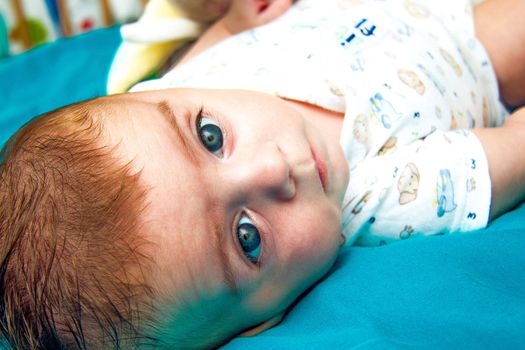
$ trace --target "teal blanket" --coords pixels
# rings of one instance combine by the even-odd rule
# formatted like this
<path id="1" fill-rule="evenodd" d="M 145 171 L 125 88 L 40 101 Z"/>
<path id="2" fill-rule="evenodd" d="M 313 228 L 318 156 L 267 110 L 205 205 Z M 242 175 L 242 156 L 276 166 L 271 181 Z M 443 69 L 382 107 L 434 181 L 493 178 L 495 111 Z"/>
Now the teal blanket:
<path id="1" fill-rule="evenodd" d="M 415 239 L 377 248 L 345 247 L 331 273 L 298 302 L 280 325 L 253 338 L 239 338 L 222 347 L 227 350 L 240 349 L 380 349 L 524 349 L 525 343 L 525 206 L 521 206 L 496 220 L 486 229 L 477 232 Z M 33 116 L 68 103 L 104 94 L 105 77 L 113 55 L 120 41 L 117 29 L 113 28 L 47 45 L 27 54 L 0 61 L 0 144 L 21 125 Z"/>
<path id="2" fill-rule="evenodd" d="M 95 31 L 86 34 L 68 39 L 61 39 L 53 43 L 45 44 L 25 53 L 0 60 L 0 145 L 23 124 L 38 115 L 71 103 L 102 95 L 106 92 L 105 84 L 112 58 L 121 40 L 118 27 Z"/>

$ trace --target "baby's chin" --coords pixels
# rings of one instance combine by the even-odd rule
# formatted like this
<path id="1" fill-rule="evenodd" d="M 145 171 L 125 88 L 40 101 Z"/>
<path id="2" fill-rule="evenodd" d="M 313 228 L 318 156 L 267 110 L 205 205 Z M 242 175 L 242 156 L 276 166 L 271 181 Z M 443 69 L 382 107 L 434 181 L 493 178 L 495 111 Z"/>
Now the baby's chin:
<path id="1" fill-rule="evenodd" d="M 338 140 L 337 142 L 327 142 L 328 151 L 330 159 L 332 175 L 333 185 L 333 195 L 336 199 L 341 207 L 343 202 L 346 191 L 347 190 L 350 178 L 350 170 L 348 160 L 347 160 L 343 149 Z"/>

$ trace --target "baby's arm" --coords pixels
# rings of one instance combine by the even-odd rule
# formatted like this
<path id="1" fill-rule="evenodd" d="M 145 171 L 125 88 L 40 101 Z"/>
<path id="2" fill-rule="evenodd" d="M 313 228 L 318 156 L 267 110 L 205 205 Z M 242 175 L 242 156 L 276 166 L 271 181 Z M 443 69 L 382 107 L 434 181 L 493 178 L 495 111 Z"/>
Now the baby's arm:
<path id="1" fill-rule="evenodd" d="M 525 9 L 525 0 L 486 0 L 475 8 L 476 33 L 489 54 L 497 76 L 502 99 L 509 105 L 513 107 L 525 104 L 525 47 L 523 43 L 525 36 L 525 22 L 521 19 Z M 525 142 L 525 109 L 521 108 L 513 113 L 501 128 L 493 129 L 477 129 L 473 131 L 481 141 L 487 155 L 492 183 L 492 195 L 491 218 L 496 217 L 523 200 L 525 189 L 525 154 L 524 150 Z"/>
<path id="2" fill-rule="evenodd" d="M 502 127 L 452 131 L 436 131 L 425 138 L 405 145 L 399 145 L 396 149 L 385 154 L 367 158 L 355 166 L 351 172 L 351 180 L 345 201 L 343 229 L 350 241 L 357 238 L 357 243 L 363 245 L 376 245 L 417 235 L 428 235 L 460 231 L 468 231 L 484 227 L 488 221 L 511 209 L 525 199 L 525 120 L 525 107 L 514 112 Z"/>
<path id="3" fill-rule="evenodd" d="M 481 40 L 489 55 L 498 79 L 501 98 L 510 106 L 515 107 L 525 104 L 525 47 L 523 43 L 525 39 L 525 22 L 522 17 L 525 12 L 525 0 L 485 0 L 475 8 L 475 20 L 477 37 Z"/>
<path id="4" fill-rule="evenodd" d="M 178 64 L 186 62 L 211 46 L 231 36 L 241 32 L 267 23 L 275 19 L 284 13 L 291 6 L 292 0 L 232 0 L 230 7 L 226 14 L 212 25 L 199 39 L 178 63 Z"/>
<path id="5" fill-rule="evenodd" d="M 525 194 L 525 106 L 514 112 L 507 120 L 503 126 L 499 128 L 484 128 L 474 129 L 473 131 L 480 140 L 486 153 L 489 165 L 489 171 L 492 183 L 491 220 L 523 201 Z"/>

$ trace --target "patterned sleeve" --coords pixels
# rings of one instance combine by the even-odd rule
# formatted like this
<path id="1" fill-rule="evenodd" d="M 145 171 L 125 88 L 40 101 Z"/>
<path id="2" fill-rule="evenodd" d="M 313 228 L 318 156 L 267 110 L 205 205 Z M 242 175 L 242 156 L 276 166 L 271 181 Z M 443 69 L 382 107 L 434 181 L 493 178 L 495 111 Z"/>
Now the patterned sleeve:
<path id="1" fill-rule="evenodd" d="M 407 145 L 397 146 L 395 137 L 391 138 L 377 156 L 366 158 L 351 170 L 351 180 L 345 198 L 343 230 L 349 240 L 359 245 L 381 245 L 396 240 L 423 235 L 444 234 L 459 231 L 469 231 L 484 227 L 488 223 L 491 195 L 491 186 L 486 157 L 481 144 L 475 135 L 466 130 L 444 132 L 438 130 L 426 137 Z"/>

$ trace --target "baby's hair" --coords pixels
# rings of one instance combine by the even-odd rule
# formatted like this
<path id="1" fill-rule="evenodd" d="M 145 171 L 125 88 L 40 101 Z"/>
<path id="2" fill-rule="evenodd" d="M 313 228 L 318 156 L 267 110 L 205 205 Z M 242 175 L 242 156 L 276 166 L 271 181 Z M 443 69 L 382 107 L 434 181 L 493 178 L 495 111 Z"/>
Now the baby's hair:
<path id="1" fill-rule="evenodd" d="M 141 233 L 141 214 L 145 207 L 146 190 L 140 183 L 140 173 L 132 173 L 130 164 L 122 164 L 114 155 L 114 147 L 103 146 L 101 109 L 105 101 L 98 99 L 66 107 L 38 118 L 27 124 L 7 142 L 0 155 L 0 328 L 7 343 L 18 349 L 36 348 L 40 349 L 133 348 L 139 343 L 149 341 L 142 330 L 152 312 L 149 307 L 153 291 L 145 280 L 151 260 L 145 252 L 148 243 Z"/>

